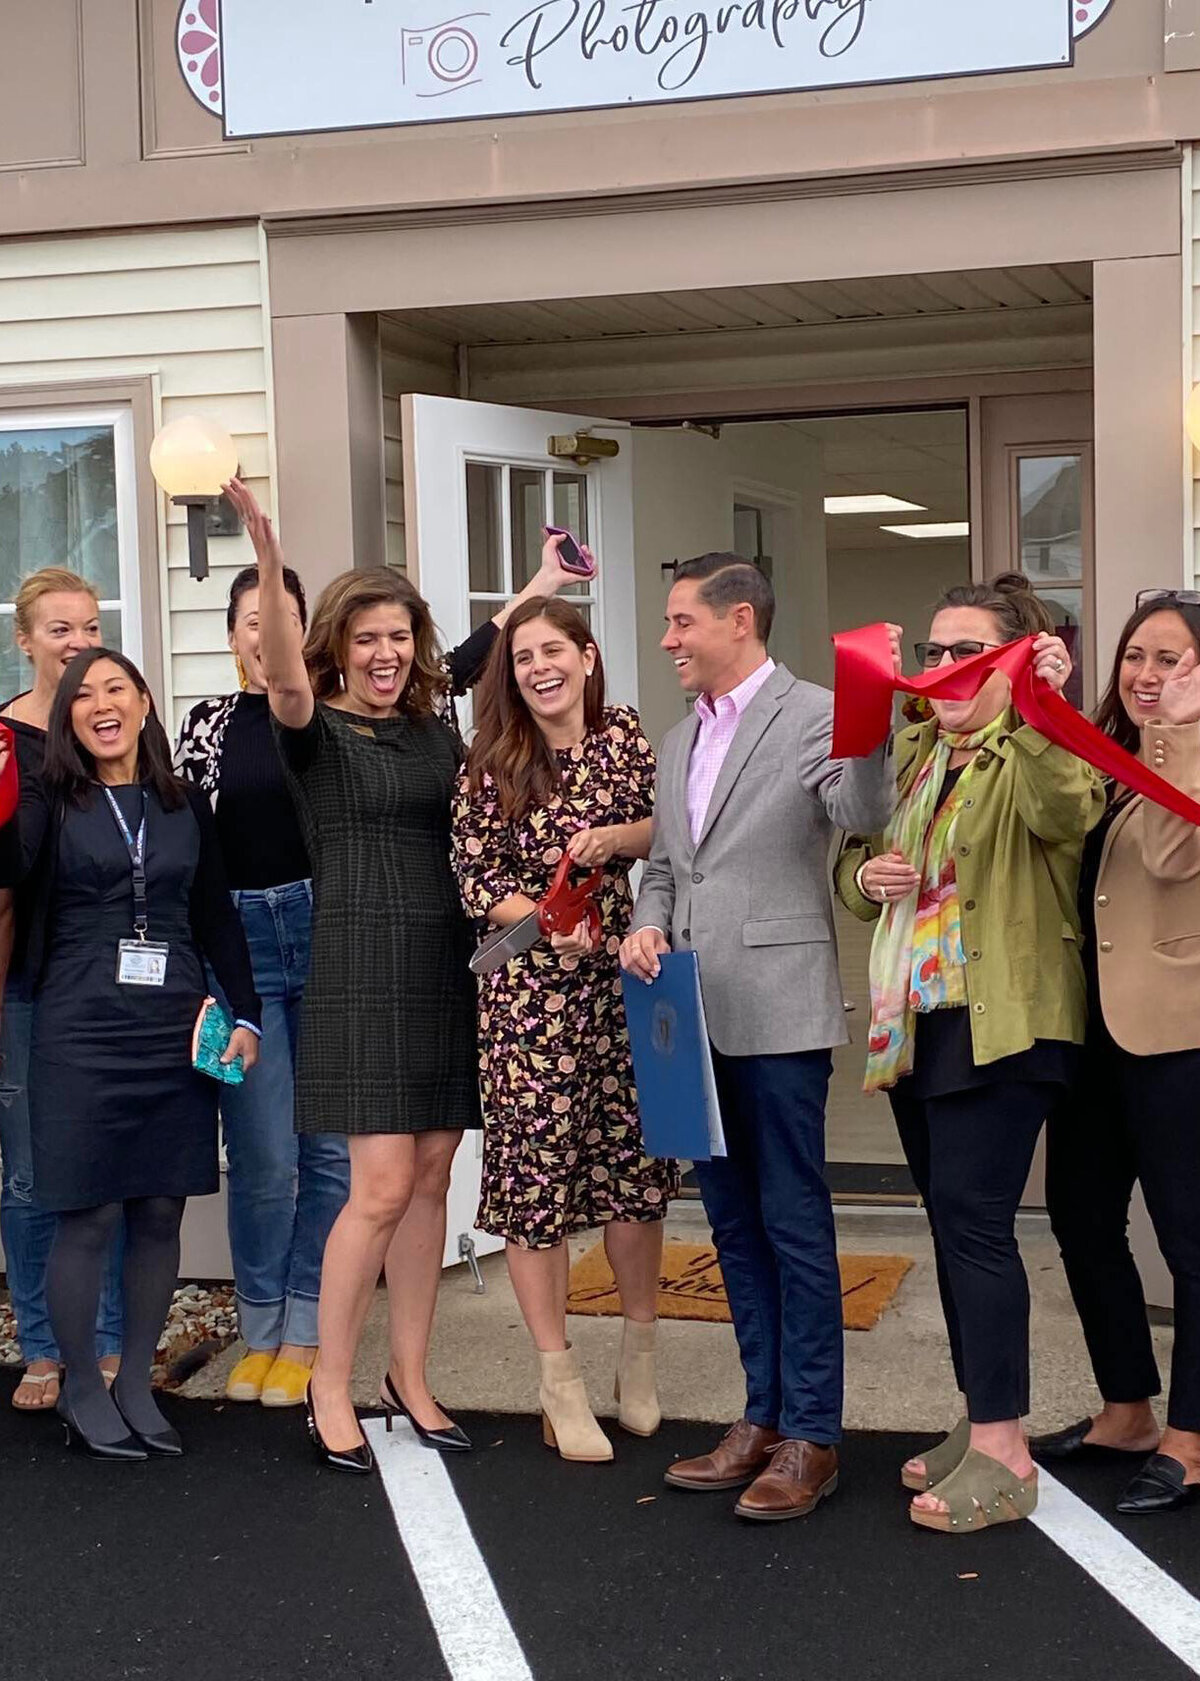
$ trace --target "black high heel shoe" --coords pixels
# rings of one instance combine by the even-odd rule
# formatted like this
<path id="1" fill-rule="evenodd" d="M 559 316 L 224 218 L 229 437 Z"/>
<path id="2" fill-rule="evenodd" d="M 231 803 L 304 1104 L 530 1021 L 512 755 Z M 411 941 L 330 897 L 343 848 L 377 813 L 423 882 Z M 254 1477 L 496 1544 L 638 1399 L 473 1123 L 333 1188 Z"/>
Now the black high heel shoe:
<path id="1" fill-rule="evenodd" d="M 130 1439 L 141 1445 L 149 1457 L 181 1457 L 184 1451 L 182 1439 L 177 1431 L 168 1426 L 157 1432 L 143 1432 L 138 1430 L 131 1424 L 114 1397 L 119 1412 L 130 1431 Z"/>
<path id="2" fill-rule="evenodd" d="M 60 1405 L 56 1407 L 65 1429 L 67 1447 L 85 1452 L 94 1459 L 110 1461 L 143 1462 L 149 1457 L 148 1452 L 132 1434 L 114 1443 L 103 1443 L 94 1441 L 85 1434 L 66 1407 Z"/>
<path id="3" fill-rule="evenodd" d="M 440 1452 L 455 1452 L 472 1451 L 473 1444 L 463 1430 L 455 1423 L 446 1429 L 427 1429 L 416 1420 L 396 1390 L 389 1371 L 385 1374 L 379 1402 L 384 1409 L 386 1430 L 391 1434 L 393 1418 L 398 1415 L 407 1419 L 422 1445 Z"/>
<path id="4" fill-rule="evenodd" d="M 332 1450 L 324 1442 L 315 1418 L 315 1411 L 310 1391 L 306 1409 L 306 1417 L 308 1432 L 317 1456 L 332 1468 L 355 1474 L 363 1475 L 371 1473 L 375 1466 L 375 1459 L 371 1448 L 365 1437 L 359 1447 L 343 1450 Z"/>

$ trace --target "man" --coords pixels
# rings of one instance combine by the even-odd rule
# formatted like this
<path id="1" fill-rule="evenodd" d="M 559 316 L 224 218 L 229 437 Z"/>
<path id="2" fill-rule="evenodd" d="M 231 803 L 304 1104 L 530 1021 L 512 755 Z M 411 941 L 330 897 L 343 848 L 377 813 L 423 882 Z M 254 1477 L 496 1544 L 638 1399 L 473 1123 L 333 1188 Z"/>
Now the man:
<path id="1" fill-rule="evenodd" d="M 741 1517 L 773 1521 L 805 1515 L 836 1488 L 842 1400 L 842 1312 L 831 1201 L 824 1179 L 824 1109 L 834 1046 L 847 1040 L 827 868 L 831 837 L 837 827 L 870 834 L 883 828 L 895 802 L 890 747 L 858 761 L 831 761 L 832 695 L 774 664 L 766 649 L 774 612 L 773 587 L 760 569 L 731 554 L 708 554 L 680 565 L 669 599 L 663 648 L 673 659 L 684 690 L 697 696 L 693 715 L 668 733 L 660 757 L 653 847 L 621 958 L 624 968 L 649 983 L 659 972 L 658 956 L 672 948 L 697 951 L 728 1157 L 695 1164 L 729 1297 L 747 1388 L 746 1411 L 711 1454 L 673 1465 L 666 1481 L 685 1490 L 747 1488 L 734 1508 Z M 900 630 L 891 626 L 898 670 Z"/>

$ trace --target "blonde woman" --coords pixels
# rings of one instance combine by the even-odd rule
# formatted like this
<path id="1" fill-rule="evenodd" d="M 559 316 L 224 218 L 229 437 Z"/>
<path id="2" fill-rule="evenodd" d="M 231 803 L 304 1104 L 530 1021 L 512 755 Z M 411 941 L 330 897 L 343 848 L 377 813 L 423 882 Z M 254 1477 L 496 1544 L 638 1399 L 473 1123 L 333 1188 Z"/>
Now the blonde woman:
<path id="1" fill-rule="evenodd" d="M 285 584 L 282 549 L 251 493 L 236 480 L 228 488 L 255 547 L 259 571 L 259 641 L 267 695 L 311 862 L 314 900 L 311 965 L 301 1013 L 296 1078 L 296 1130 L 346 1135 L 350 1154 L 350 1192 L 325 1245 L 318 1314 L 318 1355 L 310 1387 L 309 1431 L 320 1458 L 335 1468 L 365 1474 L 374 1464 L 349 1395 L 354 1357 L 381 1267 L 390 1288 L 391 1360 L 383 1381 L 385 1403 L 408 1416 L 423 1443 L 441 1451 L 466 1450 L 471 1443 L 429 1394 L 425 1366 L 444 1248 L 446 1195 L 453 1157 L 464 1128 L 480 1127 L 474 983 L 468 967 L 472 938 L 450 866 L 450 804 L 459 762 L 458 739 L 443 714 L 447 690 L 467 686 L 482 666 L 505 612 L 442 662 L 428 606 L 407 578 L 386 570 L 344 572 L 321 593 L 305 642 Z M 552 544 L 526 594 L 550 594 L 569 579 Z"/>
<path id="2" fill-rule="evenodd" d="M 17 1410 L 44 1411 L 55 1406 L 60 1394 L 60 1360 L 45 1300 L 45 1274 L 57 1217 L 37 1205 L 33 1180 L 28 1082 L 32 1005 L 31 982 L 23 963 L 29 918 L 29 894 L 4 890 L 0 892 L 0 976 L 5 977 L 3 1015 L 0 1027 L 0 1164 L 0 1224 L 10 1293 L 26 1370 L 12 1397 Z M 21 775 L 41 778 L 48 720 L 65 669 L 75 655 L 102 642 L 100 610 L 94 589 L 82 576 L 64 568 L 49 566 L 23 578 L 14 601 L 14 640 L 31 667 L 32 685 L 4 704 L 0 714 L 13 732 Z M 118 1369 L 121 1345 L 120 1244 L 118 1239 L 105 1280 L 97 1322 L 97 1358 L 104 1382 L 111 1383 Z"/>

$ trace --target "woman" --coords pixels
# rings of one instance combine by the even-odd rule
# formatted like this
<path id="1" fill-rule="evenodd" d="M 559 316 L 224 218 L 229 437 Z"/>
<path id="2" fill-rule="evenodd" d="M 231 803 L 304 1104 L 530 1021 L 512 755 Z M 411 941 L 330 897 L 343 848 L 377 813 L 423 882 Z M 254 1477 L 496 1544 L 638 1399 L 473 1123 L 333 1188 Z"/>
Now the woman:
<path id="1" fill-rule="evenodd" d="M 897 736 L 898 808 L 885 836 L 876 846 L 849 837 L 837 865 L 838 892 L 850 910 L 877 921 L 870 961 L 872 1010 L 865 1089 L 888 1089 L 907 1160 L 928 1211 L 953 1362 L 968 1413 L 943 1444 L 903 1468 L 904 1486 L 920 1490 L 909 1511 L 915 1524 L 956 1534 L 1028 1516 L 1036 1506 L 1038 1484 L 1022 1427 L 1029 1392 L 1028 1289 L 1014 1233 L 1015 1217 L 1042 1125 L 1073 1070 L 1084 1031 L 1084 993 L 1075 896 L 1084 835 L 1099 820 L 1104 798 L 1091 769 L 1022 723 L 1012 709 L 1008 678 L 994 671 L 969 701 L 932 700 L 934 718 Z M 918 656 L 929 671 L 1034 633 L 1035 674 L 1061 693 L 1072 664 L 1043 604 L 1019 575 L 1007 574 L 988 583 L 957 586 L 944 594 Z"/>
<path id="2" fill-rule="evenodd" d="M 227 489 L 245 523 L 259 563 L 259 644 L 270 707 L 313 867 L 313 956 L 302 1009 L 296 1077 L 296 1127 L 301 1134 L 335 1131 L 348 1137 L 351 1190 L 326 1244 L 318 1312 L 319 1355 L 309 1387 L 309 1430 L 319 1456 L 335 1468 L 363 1474 L 374 1466 L 349 1395 L 354 1357 L 381 1266 L 388 1279 L 392 1358 L 383 1388 L 428 1445 L 451 1452 L 471 1445 L 429 1393 L 425 1368 L 442 1260 L 450 1167 L 463 1129 L 480 1125 L 474 1032 L 475 988 L 468 967 L 471 939 L 449 864 L 450 798 L 460 757 L 456 734 L 441 714 L 448 687 L 462 688 L 473 678 L 509 608 L 449 657 L 446 679 L 428 607 L 408 579 L 386 570 L 343 573 L 323 591 L 305 644 L 285 587 L 282 550 L 248 489 L 235 480 Z M 526 594 L 549 592 L 568 581 L 552 541 Z"/>
<path id="3" fill-rule="evenodd" d="M 1080 892 L 1090 1023 L 1083 1068 L 1048 1131 L 1047 1201 L 1104 1404 L 1098 1414 L 1033 1444 L 1038 1457 L 1146 1458 L 1117 1505 L 1128 1514 L 1172 1510 L 1196 1499 L 1200 1483 L 1200 1182 L 1195 1110 L 1200 1067 L 1200 828 L 1122 787 L 1110 786 L 1104 820 L 1087 839 Z M 1200 606 L 1160 590 L 1138 607 L 1121 633 L 1110 683 L 1096 720 L 1106 733 L 1194 799 L 1200 794 Z M 1148 1398 L 1161 1391 L 1140 1280 L 1125 1234 L 1131 1194 L 1138 1179 L 1174 1285 L 1174 1345 L 1166 1431 L 1161 1436 Z"/>
<path id="4" fill-rule="evenodd" d="M 662 1254 L 662 1222 L 678 1184 L 674 1163 L 645 1157 L 637 1113 L 617 954 L 631 912 L 630 863 L 649 854 L 655 764 L 635 712 L 606 705 L 600 652 L 581 614 L 567 603 L 532 599 L 512 614 L 493 652 L 480 694 L 479 723 L 454 809 L 454 862 L 467 912 L 503 929 L 533 913 L 565 851 L 581 870 L 602 869 L 596 938 L 585 922 L 493 970 L 483 981 L 478 1018 L 486 1135 L 479 1228 L 503 1237 L 512 1284 L 539 1357 L 545 1441 L 568 1460 L 611 1460 L 613 1447 L 593 1416 L 566 1332 L 569 1233 L 601 1224 L 625 1314 L 616 1390 L 622 1426 L 646 1437 L 661 1423 L 654 1376 L 656 1301 Z"/>
<path id="5" fill-rule="evenodd" d="M 206 994 L 204 962 L 209 961 L 237 1015 L 223 1060 L 254 1066 L 261 1024 L 244 937 L 228 896 L 211 811 L 203 795 L 173 777 L 168 743 L 143 677 L 124 655 L 95 647 L 75 656 L 64 673 L 49 719 L 43 779 L 24 779 L 16 822 L 22 871 L 30 877 L 33 902 L 28 958 L 35 1004 L 30 1063 L 34 1179 L 40 1204 L 59 1215 L 46 1278 L 50 1318 L 66 1367 L 59 1407 L 72 1440 L 98 1458 L 131 1460 L 183 1451 L 150 1393 L 150 1367 L 176 1282 L 180 1226 L 186 1198 L 217 1190 L 217 1083 L 191 1066 L 192 1029 Z M 124 1358 L 110 1393 L 100 1378 L 91 1348 L 105 1258 L 123 1216 Z"/>
<path id="6" fill-rule="evenodd" d="M 298 1136 L 294 1129 L 294 1070 L 300 1006 L 308 971 L 312 916 L 312 882 L 307 850 L 273 735 L 259 644 L 258 569 L 248 566 L 232 582 L 226 625 L 239 679 L 239 693 L 199 702 L 184 718 L 176 754 L 176 770 L 201 787 L 213 803 L 225 870 L 246 935 L 264 1015 L 264 1041 L 258 1065 L 241 1086 L 230 1086 L 222 1095 L 221 1110 L 228 1162 L 228 1220 L 240 1326 L 249 1353 L 235 1365 L 227 1381 L 227 1398 L 281 1408 L 304 1402 L 317 1343 L 317 1304 L 324 1244 L 349 1191 L 349 1162 L 344 1138 L 321 1131 Z M 288 609 L 301 632 L 307 624 L 305 593 L 295 572 L 284 570 Z"/>
<path id="7" fill-rule="evenodd" d="M 24 958 L 30 904 L 5 888 L 0 895 L 0 966 L 6 976 L 0 1044 L 3 1061 L 0 1112 L 0 1155 L 3 1167 L 0 1221 L 10 1294 L 26 1369 L 11 1401 L 18 1410 L 46 1410 L 57 1404 L 60 1391 L 60 1361 L 45 1305 L 45 1270 L 55 1230 L 55 1216 L 38 1204 L 33 1186 L 28 1087 L 28 1071 L 32 1002 Z M 16 644 L 32 667 L 33 685 L 6 703 L 0 714 L 13 733 L 22 777 L 41 776 L 49 716 L 64 670 L 77 653 L 102 643 L 100 612 L 94 588 L 73 571 L 51 566 L 23 578 L 15 599 L 13 617 Z M 103 1380 L 111 1383 L 119 1366 L 121 1342 L 120 1236 L 117 1232 L 101 1295 L 96 1330 L 96 1354 Z"/>

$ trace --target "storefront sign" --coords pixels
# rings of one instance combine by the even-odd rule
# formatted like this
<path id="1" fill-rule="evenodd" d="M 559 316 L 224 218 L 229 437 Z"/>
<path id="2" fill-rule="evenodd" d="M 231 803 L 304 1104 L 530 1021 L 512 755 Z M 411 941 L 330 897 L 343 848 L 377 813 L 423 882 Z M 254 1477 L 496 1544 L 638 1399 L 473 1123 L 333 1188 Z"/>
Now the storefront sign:
<path id="1" fill-rule="evenodd" d="M 650 0 L 422 0 L 219 0 L 185 1 L 180 18 L 180 61 L 198 99 L 222 113 L 229 138 L 380 126 L 851 86 L 1069 66 L 1076 37 L 1094 25 L 1113 0 Z"/>

